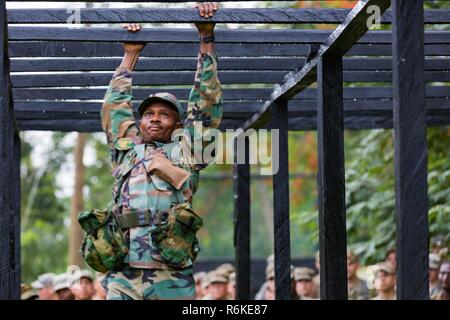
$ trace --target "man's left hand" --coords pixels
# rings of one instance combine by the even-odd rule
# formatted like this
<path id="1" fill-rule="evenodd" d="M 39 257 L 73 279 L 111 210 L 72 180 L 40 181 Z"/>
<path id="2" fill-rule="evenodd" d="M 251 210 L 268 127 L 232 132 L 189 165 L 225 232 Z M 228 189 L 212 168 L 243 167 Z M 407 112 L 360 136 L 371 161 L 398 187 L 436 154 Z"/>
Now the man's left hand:
<path id="1" fill-rule="evenodd" d="M 214 13 L 220 8 L 220 6 L 218 2 L 203 2 L 201 3 L 197 3 L 192 7 L 194 8 L 198 8 L 200 16 L 204 17 L 206 19 L 213 17 Z M 210 35 L 214 32 L 215 23 L 209 22 L 211 23 L 195 23 L 200 35 Z"/>

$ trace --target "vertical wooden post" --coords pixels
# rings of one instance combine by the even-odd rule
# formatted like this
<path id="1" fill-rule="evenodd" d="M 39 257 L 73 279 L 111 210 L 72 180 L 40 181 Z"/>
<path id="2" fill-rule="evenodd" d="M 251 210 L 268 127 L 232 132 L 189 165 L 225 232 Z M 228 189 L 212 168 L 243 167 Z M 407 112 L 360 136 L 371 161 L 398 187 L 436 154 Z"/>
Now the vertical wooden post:
<path id="1" fill-rule="evenodd" d="M 404 0 L 393 0 L 393 68 L 394 90 L 394 131 L 396 195 L 397 249 L 397 299 L 429 299 L 428 271 L 428 207 L 427 184 L 427 156 L 424 59 L 424 15 L 423 0 L 412 1 Z"/>
<path id="2" fill-rule="evenodd" d="M 12 215 L 10 218 L 12 231 L 12 235 L 10 240 L 12 257 L 11 260 L 11 275 L 10 279 L 11 289 L 11 298 L 16 299 L 20 299 L 21 292 L 20 288 L 21 280 L 21 271 L 20 236 L 21 232 L 20 225 L 21 201 L 21 180 L 20 176 L 21 158 L 21 142 L 19 132 L 15 131 L 14 137 L 13 162 L 12 180 L 13 198 L 14 199 L 13 206 Z"/>
<path id="3" fill-rule="evenodd" d="M 317 117 L 319 170 L 318 175 L 319 203 L 319 227 L 320 249 L 320 291 L 321 299 L 328 300 L 347 299 L 346 227 L 344 149 L 343 100 L 343 60 L 341 55 L 326 54 L 318 64 Z"/>
<path id="4" fill-rule="evenodd" d="M 19 230 L 17 213 L 18 203 L 20 203 L 20 193 L 17 192 L 17 178 L 16 180 L 17 169 L 14 164 L 15 158 L 17 151 L 14 144 L 14 117 L 12 99 L 10 76 L 10 69 L 8 53 L 8 40 L 7 21 L 5 1 L 0 1 L 0 299 L 20 299 L 20 261 L 17 259 L 18 241 L 16 243 L 17 231 Z"/>
<path id="5" fill-rule="evenodd" d="M 275 285 L 276 289 L 275 296 L 276 300 L 287 300 L 291 299 L 291 278 L 290 233 L 289 208 L 289 181 L 288 158 L 288 105 L 287 101 L 279 101 L 274 104 L 272 108 L 272 130 L 279 130 L 279 141 L 272 141 L 272 145 L 279 143 L 278 171 L 273 177 L 274 224 L 274 233 L 275 277 Z"/>
<path id="6" fill-rule="evenodd" d="M 235 233 L 234 239 L 236 266 L 236 300 L 251 300 L 251 287 L 250 270 L 251 266 L 250 243 L 250 178 L 249 151 L 249 139 L 245 137 L 244 150 L 237 148 L 237 144 L 235 139 L 235 163 L 233 168 L 234 190 L 234 209 L 235 207 L 234 218 Z M 238 151 L 245 152 L 245 163 L 237 163 Z"/>

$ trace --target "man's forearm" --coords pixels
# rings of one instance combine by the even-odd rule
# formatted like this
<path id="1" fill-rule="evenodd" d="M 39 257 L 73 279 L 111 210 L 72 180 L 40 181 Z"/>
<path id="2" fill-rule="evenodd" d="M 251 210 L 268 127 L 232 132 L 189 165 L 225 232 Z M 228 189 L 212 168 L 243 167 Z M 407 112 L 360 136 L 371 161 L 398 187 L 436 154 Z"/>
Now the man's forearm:
<path id="1" fill-rule="evenodd" d="M 122 62 L 121 61 L 120 67 L 124 67 L 128 70 L 133 72 L 134 68 L 138 61 L 140 55 L 140 51 L 134 50 L 132 51 L 125 51 L 125 53 Z"/>
<path id="2" fill-rule="evenodd" d="M 205 54 L 210 53 L 214 53 L 215 51 L 215 43 L 213 42 L 209 42 L 207 43 L 200 43 L 200 53 Z M 207 32 L 200 32 L 199 34 L 200 38 L 211 37 L 209 36 L 214 36 L 214 32 L 213 31 L 209 31 Z"/>

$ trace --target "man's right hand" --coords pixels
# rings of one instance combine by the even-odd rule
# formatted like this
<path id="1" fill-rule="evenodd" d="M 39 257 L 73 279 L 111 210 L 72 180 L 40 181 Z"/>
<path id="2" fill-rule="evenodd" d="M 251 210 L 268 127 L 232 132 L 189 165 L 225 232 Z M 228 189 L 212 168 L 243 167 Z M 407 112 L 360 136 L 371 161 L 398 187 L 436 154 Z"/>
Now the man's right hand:
<path id="1" fill-rule="evenodd" d="M 125 42 L 123 46 L 124 46 L 124 50 L 127 52 L 140 52 L 146 45 L 146 43 L 142 42 Z M 122 26 L 124 27 L 123 28 L 129 30 L 127 31 L 132 32 L 134 33 L 140 31 L 142 27 L 141 26 L 140 24 L 126 24 Z"/>

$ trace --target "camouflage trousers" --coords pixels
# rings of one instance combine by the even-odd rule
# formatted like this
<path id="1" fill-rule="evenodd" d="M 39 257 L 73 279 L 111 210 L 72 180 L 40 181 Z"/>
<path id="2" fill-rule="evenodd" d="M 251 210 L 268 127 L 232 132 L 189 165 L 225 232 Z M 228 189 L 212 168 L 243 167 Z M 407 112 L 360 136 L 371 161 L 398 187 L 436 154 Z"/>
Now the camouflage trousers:
<path id="1" fill-rule="evenodd" d="M 195 281 L 194 283 L 192 268 L 180 269 L 142 269 L 126 267 L 123 271 L 110 271 L 106 276 L 102 283 L 107 293 L 106 300 L 164 300 L 175 299 L 180 300 L 191 299 L 195 299 Z"/>

